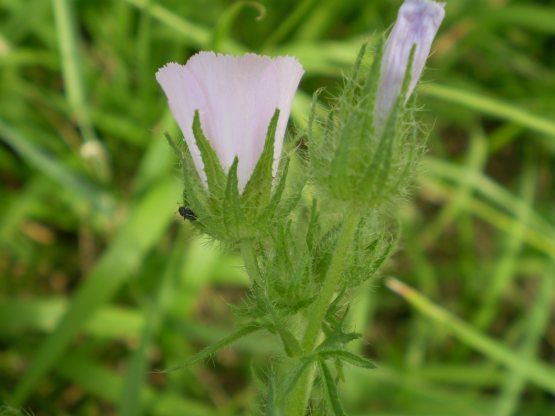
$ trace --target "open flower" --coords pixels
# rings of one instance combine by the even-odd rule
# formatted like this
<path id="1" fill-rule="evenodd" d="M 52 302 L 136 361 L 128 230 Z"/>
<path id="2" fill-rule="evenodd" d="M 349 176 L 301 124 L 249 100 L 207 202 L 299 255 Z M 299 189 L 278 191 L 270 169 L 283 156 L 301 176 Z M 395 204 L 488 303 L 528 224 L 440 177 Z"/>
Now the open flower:
<path id="1" fill-rule="evenodd" d="M 282 148 L 284 136 L 294 95 L 304 71 L 299 62 L 293 57 L 272 57 L 249 54 L 241 56 L 234 56 L 205 52 L 200 52 L 189 59 L 185 65 L 170 63 L 158 70 L 156 78 L 167 96 L 172 113 L 183 133 L 196 167 L 202 179 L 206 181 L 202 160 L 194 138 L 192 128 L 195 111 L 199 111 L 200 120 L 204 133 L 217 155 L 223 168 L 228 171 L 237 155 L 239 161 L 237 174 L 239 189 L 243 190 L 251 175 L 262 152 L 269 124 L 276 109 L 280 111 L 275 134 L 274 160 L 273 167 L 275 173 Z"/>
<path id="2" fill-rule="evenodd" d="M 405 0 L 399 11 L 397 20 L 387 40 L 381 64 L 380 83 L 377 94 L 374 112 L 378 127 L 383 125 L 400 94 L 413 45 L 415 49 L 410 75 L 410 79 L 406 99 L 411 95 L 420 77 L 431 48 L 432 42 L 444 17 L 444 3 L 439 3 L 429 0 Z"/>

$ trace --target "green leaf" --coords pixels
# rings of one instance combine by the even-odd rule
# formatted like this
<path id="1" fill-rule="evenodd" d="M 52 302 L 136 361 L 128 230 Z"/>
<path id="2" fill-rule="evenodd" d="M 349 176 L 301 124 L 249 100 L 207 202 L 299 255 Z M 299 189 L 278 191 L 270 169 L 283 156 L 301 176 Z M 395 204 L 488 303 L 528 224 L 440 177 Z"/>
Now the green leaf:
<path id="1" fill-rule="evenodd" d="M 322 350 L 317 352 L 318 356 L 319 356 L 323 359 L 330 359 L 335 358 L 352 365 L 355 366 L 368 369 L 375 369 L 376 365 L 371 361 L 358 355 L 352 353 L 345 350 Z"/>
<path id="2" fill-rule="evenodd" d="M 259 324 L 251 323 L 240 328 L 231 334 L 212 344 L 206 347 L 182 363 L 169 369 L 157 371 L 160 373 L 165 373 L 188 367 L 201 361 L 207 358 L 215 353 L 219 350 L 248 335 L 263 328 Z"/>
<path id="3" fill-rule="evenodd" d="M 223 212 L 224 223 L 229 234 L 238 236 L 241 222 L 243 216 L 242 212 L 238 187 L 237 169 L 238 165 L 238 158 L 235 157 L 228 173 L 227 183 L 225 193 Z"/>
<path id="4" fill-rule="evenodd" d="M 265 204 L 269 200 L 272 187 L 273 178 L 272 177 L 274 157 L 275 134 L 280 112 L 280 110 L 276 109 L 268 126 L 266 138 L 263 150 L 243 193 L 243 198 L 244 206 L 249 207 L 251 206 L 256 207 L 261 204 Z"/>
<path id="5" fill-rule="evenodd" d="M 323 360 L 319 360 L 319 365 L 324 379 L 324 383 L 326 396 L 333 410 L 333 414 L 337 416 L 346 416 L 346 413 L 344 411 L 340 402 L 337 390 L 336 382 L 333 378 L 331 373 L 327 365 Z"/>
<path id="6" fill-rule="evenodd" d="M 206 174 L 208 186 L 211 193 L 215 195 L 220 195 L 224 191 L 226 180 L 226 176 L 218 157 L 203 132 L 198 111 L 196 109 L 193 122 L 193 132 L 196 143 L 201 155 L 204 166 L 204 170 Z"/>

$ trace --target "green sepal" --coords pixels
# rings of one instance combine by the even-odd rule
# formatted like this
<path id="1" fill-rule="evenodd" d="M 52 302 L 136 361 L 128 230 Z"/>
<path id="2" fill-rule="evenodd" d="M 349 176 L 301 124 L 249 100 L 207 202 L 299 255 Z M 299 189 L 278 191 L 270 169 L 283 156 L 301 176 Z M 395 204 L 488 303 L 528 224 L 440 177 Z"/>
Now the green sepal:
<path id="1" fill-rule="evenodd" d="M 234 235 L 239 239 L 240 226 L 242 222 L 243 216 L 241 208 L 240 198 L 238 188 L 238 180 L 237 176 L 238 158 L 235 157 L 228 173 L 223 210 L 223 217 L 226 230 L 229 235 Z"/>
<path id="2" fill-rule="evenodd" d="M 332 145 L 333 157 L 329 165 L 329 179 L 331 188 L 334 195 L 342 199 L 357 192 L 356 186 L 360 177 L 360 172 L 366 164 L 367 146 L 371 132 L 367 125 L 372 125 L 372 111 L 368 111 L 370 107 L 365 92 L 365 86 L 360 75 L 362 63 L 367 49 L 366 42 L 361 47 L 351 74 L 348 78 L 338 106 L 333 112 L 337 112 L 336 116 L 340 122 L 335 128 L 335 139 Z"/>
<path id="3" fill-rule="evenodd" d="M 388 193 L 394 193 L 403 188 L 405 184 L 414 178 L 418 165 L 418 163 L 422 156 L 424 148 L 419 139 L 418 129 L 416 123 L 411 120 L 406 124 L 409 124 L 411 131 L 410 135 L 404 131 L 400 145 L 405 150 L 403 156 L 403 162 L 398 174 L 396 176 L 397 179 L 391 181 L 384 191 Z"/>
<path id="4" fill-rule="evenodd" d="M 302 197 L 303 190 L 308 179 L 307 172 L 302 170 L 296 170 L 295 175 L 290 176 L 287 188 L 283 190 L 282 194 L 279 195 L 280 199 L 278 201 L 276 194 L 276 202 L 278 202 L 277 207 L 274 214 L 274 218 L 282 219 L 288 216 L 299 203 Z M 290 164 L 288 159 L 287 160 L 289 169 Z M 284 181 L 287 178 L 283 177 Z"/>
<path id="5" fill-rule="evenodd" d="M 396 180 L 400 172 L 393 172 L 392 164 L 402 159 L 402 152 L 406 152 L 407 149 L 400 147 L 398 143 L 404 133 L 402 123 L 405 112 L 405 104 L 411 77 L 411 70 L 414 59 L 415 45 L 411 50 L 400 93 L 397 97 L 388 117 L 382 132 L 378 137 L 379 143 L 371 162 L 367 169 L 361 182 L 361 193 L 366 193 L 372 196 L 375 201 L 379 202 L 383 199 L 397 193 L 397 189 L 392 189 L 391 182 Z M 416 143 L 409 143 L 408 146 L 416 146 Z"/>
<path id="6" fill-rule="evenodd" d="M 180 147 L 166 131 L 165 132 L 165 138 L 179 158 L 182 166 L 182 171 L 184 184 L 183 193 L 183 204 L 192 209 L 199 220 L 193 223 L 198 226 L 203 224 L 207 225 L 211 222 L 207 206 L 207 196 L 201 179 L 196 169 L 186 142 L 182 141 Z"/>
<path id="7" fill-rule="evenodd" d="M 193 129 L 193 134 L 204 165 L 204 170 L 206 174 L 209 191 L 213 196 L 221 195 L 225 187 L 226 181 L 226 176 L 217 155 L 203 132 L 200 120 L 199 111 L 195 109 L 195 112 L 192 129 Z"/>
<path id="8" fill-rule="evenodd" d="M 332 189 L 336 195 L 347 194 L 352 194 L 352 185 L 349 180 L 351 172 L 355 170 L 352 164 L 353 158 L 360 154 L 359 149 L 355 149 L 353 145 L 356 140 L 356 134 L 353 130 L 358 126 L 356 120 L 359 116 L 354 111 L 349 114 L 344 115 L 347 119 L 341 131 L 338 144 L 332 161 L 330 165 L 330 180 Z"/>
<path id="9" fill-rule="evenodd" d="M 285 189 L 286 181 L 289 168 L 290 158 L 285 158 L 283 162 L 283 168 L 281 172 L 278 184 L 277 184 L 270 200 L 259 219 L 261 221 L 266 221 L 275 217 Z"/>
<path id="10" fill-rule="evenodd" d="M 385 47 L 385 40 L 382 36 L 376 48 L 376 52 L 374 56 L 366 82 L 365 89 L 367 92 L 369 100 L 368 105 L 369 110 L 366 128 L 373 132 L 374 130 L 374 109 L 379 83 L 381 68 L 381 62 L 383 58 Z"/>
<path id="11" fill-rule="evenodd" d="M 361 191 L 373 196 L 376 200 L 375 196 L 381 194 L 380 192 L 387 183 L 388 176 L 390 176 L 392 158 L 397 137 L 397 121 L 399 116 L 401 103 L 398 98 L 389 116 L 384 129 L 379 140 L 378 146 L 373 156 L 372 161 L 368 166 L 361 182 Z"/>
<path id="12" fill-rule="evenodd" d="M 269 201 L 272 188 L 272 176 L 274 157 L 274 152 L 275 136 L 280 110 L 276 109 L 272 117 L 268 127 L 264 146 L 263 150 L 249 180 L 246 185 L 242 197 L 242 201 L 245 207 L 256 207 L 264 205 Z"/>
<path id="13" fill-rule="evenodd" d="M 316 116 L 316 110 L 318 102 L 318 98 L 324 90 L 324 87 L 321 87 L 314 92 L 312 97 L 307 126 L 307 139 L 311 144 L 314 139 L 313 129 Z"/>
<path id="14" fill-rule="evenodd" d="M 326 396 L 335 416 L 347 416 L 340 402 L 337 389 L 337 385 L 327 365 L 324 360 L 319 360 L 319 364 L 322 375 L 324 380 L 324 384 Z"/>
<path id="15" fill-rule="evenodd" d="M 354 102 L 357 98 L 357 90 L 360 90 L 358 81 L 359 77 L 360 70 L 368 47 L 368 43 L 364 42 L 361 46 L 358 53 L 347 85 L 347 89 L 345 92 L 345 96 L 348 102 Z"/>
<path id="16" fill-rule="evenodd" d="M 186 161 L 185 157 L 182 151 L 177 144 L 173 139 L 170 134 L 166 131 L 165 133 L 164 131 L 164 136 L 166 139 L 168 143 L 174 152 L 178 157 L 180 160 L 183 169 L 187 169 L 185 165 Z"/>

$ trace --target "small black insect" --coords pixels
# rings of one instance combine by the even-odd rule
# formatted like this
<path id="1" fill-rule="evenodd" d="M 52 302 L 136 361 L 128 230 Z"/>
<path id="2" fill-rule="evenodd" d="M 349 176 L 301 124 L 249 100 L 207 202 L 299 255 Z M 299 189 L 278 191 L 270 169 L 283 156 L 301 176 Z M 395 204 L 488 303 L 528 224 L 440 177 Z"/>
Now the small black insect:
<path id="1" fill-rule="evenodd" d="M 178 210 L 179 214 L 185 219 L 192 221 L 198 220 L 197 219 L 197 217 L 195 213 L 189 208 L 185 206 L 180 206 Z"/>

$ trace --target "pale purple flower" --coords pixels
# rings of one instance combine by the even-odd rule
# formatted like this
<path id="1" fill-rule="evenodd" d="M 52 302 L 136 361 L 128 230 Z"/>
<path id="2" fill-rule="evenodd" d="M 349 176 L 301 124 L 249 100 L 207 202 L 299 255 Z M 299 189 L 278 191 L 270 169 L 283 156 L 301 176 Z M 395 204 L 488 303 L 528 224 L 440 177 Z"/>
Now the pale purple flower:
<path id="1" fill-rule="evenodd" d="M 378 130 L 384 123 L 400 93 L 412 49 L 415 44 L 414 60 L 411 67 L 410 80 L 407 93 L 407 99 L 412 93 L 420 77 L 431 48 L 432 42 L 444 17 L 444 3 L 439 3 L 429 0 L 405 0 L 399 11 L 396 22 L 386 42 L 384 53 L 381 64 L 380 82 L 377 94 L 374 111 Z"/>
<path id="2" fill-rule="evenodd" d="M 202 160 L 193 135 L 192 128 L 195 110 L 199 110 L 200 119 L 203 131 L 218 156 L 223 168 L 227 172 L 236 156 L 238 157 L 238 182 L 240 190 L 243 190 L 251 175 L 262 152 L 269 124 L 276 109 L 280 110 L 275 136 L 274 159 L 273 169 L 275 174 L 282 148 L 284 136 L 294 95 L 304 71 L 299 62 L 293 57 L 272 57 L 249 54 L 238 56 L 223 55 L 210 52 L 201 52 L 191 57 L 185 65 L 170 63 L 159 69 L 156 76 L 168 99 L 170 108 L 184 136 L 196 167 L 202 179 L 206 181 Z"/>

